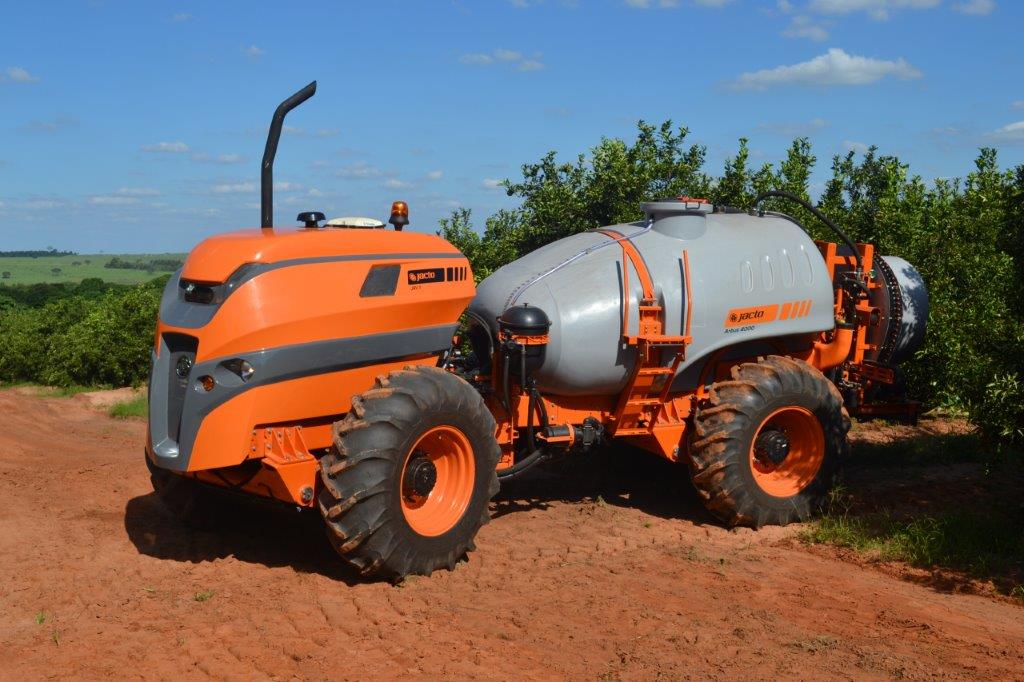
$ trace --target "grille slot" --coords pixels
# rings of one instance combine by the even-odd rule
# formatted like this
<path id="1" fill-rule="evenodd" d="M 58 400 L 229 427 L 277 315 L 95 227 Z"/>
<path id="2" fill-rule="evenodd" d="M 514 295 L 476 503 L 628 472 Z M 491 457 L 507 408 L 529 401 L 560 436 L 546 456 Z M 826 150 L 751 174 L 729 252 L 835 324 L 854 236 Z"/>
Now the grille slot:
<path id="1" fill-rule="evenodd" d="M 167 406 L 167 427 L 168 437 L 178 442 L 181 423 L 181 419 L 186 392 L 191 380 L 190 373 L 195 361 L 198 345 L 198 339 L 188 335 L 177 333 L 165 333 L 162 340 L 168 351 Z"/>

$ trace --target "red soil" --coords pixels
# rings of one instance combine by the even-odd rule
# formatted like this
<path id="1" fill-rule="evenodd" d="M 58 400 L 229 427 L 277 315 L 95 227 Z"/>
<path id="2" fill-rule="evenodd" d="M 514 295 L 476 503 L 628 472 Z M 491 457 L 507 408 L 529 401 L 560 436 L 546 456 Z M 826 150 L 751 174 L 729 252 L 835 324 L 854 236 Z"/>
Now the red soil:
<path id="1" fill-rule="evenodd" d="M 315 517 L 227 506 L 220 529 L 193 533 L 165 514 L 152 493 L 142 458 L 143 422 L 111 420 L 82 399 L 36 397 L 0 390 L 0 605 L 0 679 L 60 677 L 393 679 L 421 677 L 513 679 L 852 678 L 1024 679 L 1024 611 L 1017 604 L 909 581 L 786 541 L 795 528 L 729 532 L 711 523 L 686 485 L 663 465 L 646 461 L 629 475 L 589 473 L 569 479 L 551 476 L 521 483 L 494 506 L 495 520 L 478 535 L 478 550 L 453 571 L 409 580 L 400 587 L 357 582 L 339 566 Z"/>

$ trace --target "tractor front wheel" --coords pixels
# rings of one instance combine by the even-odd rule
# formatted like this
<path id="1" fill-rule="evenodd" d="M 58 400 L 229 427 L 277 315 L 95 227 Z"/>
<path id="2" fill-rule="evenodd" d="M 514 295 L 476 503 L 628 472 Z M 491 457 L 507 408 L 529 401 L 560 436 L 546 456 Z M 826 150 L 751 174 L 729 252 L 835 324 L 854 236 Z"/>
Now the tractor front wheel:
<path id="1" fill-rule="evenodd" d="M 804 362 L 783 356 L 769 356 L 755 363 L 745 363 L 732 368 L 732 380 L 713 384 L 708 402 L 695 413 L 695 436 L 688 453 L 693 482 L 710 512 L 730 526 L 782 525 L 806 519 L 824 503 L 838 466 L 847 455 L 850 420 L 838 390 L 820 371 Z"/>
<path id="2" fill-rule="evenodd" d="M 478 392 L 460 377 L 434 367 L 410 367 L 378 378 L 373 389 L 352 398 L 352 410 L 334 426 L 336 451 L 321 458 L 321 490 L 317 501 L 326 522 L 329 537 L 337 552 L 363 575 L 397 581 L 410 574 L 427 575 L 439 568 L 451 568 L 474 547 L 473 539 L 481 526 L 489 520 L 488 501 L 499 490 L 495 470 L 501 451 L 494 437 L 495 423 Z"/>

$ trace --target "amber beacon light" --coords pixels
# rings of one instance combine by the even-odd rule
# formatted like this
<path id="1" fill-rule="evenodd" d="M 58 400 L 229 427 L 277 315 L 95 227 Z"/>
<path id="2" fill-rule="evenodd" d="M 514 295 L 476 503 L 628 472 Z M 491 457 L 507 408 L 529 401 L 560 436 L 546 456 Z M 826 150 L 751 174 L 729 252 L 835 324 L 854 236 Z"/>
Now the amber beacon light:
<path id="1" fill-rule="evenodd" d="M 391 215 L 388 222 L 394 226 L 397 231 L 401 231 L 405 226 L 409 224 L 409 213 L 408 204 L 403 201 L 396 201 L 392 203 L 391 211 Z"/>

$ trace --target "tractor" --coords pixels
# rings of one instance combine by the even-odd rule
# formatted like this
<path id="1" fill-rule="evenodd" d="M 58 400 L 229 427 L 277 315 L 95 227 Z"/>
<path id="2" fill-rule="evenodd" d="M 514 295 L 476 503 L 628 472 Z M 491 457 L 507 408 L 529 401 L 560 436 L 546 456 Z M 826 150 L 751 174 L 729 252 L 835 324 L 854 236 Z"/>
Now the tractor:
<path id="1" fill-rule="evenodd" d="M 393 581 L 454 566 L 470 552 L 500 484 L 547 462 L 580 457 L 606 444 L 631 444 L 685 467 L 709 512 L 724 524 L 757 527 L 805 520 L 821 506 L 847 453 L 850 415 L 915 420 L 920 406 L 904 396 L 899 364 L 922 343 L 927 315 L 927 290 L 914 266 L 851 240 L 813 205 L 780 191 L 764 194 L 799 203 L 837 235 L 837 242 L 814 241 L 794 218 L 767 210 L 743 211 L 690 197 L 671 197 L 642 204 L 643 220 L 572 234 L 502 267 L 476 286 L 468 258 L 437 235 L 408 231 L 408 204 L 394 202 L 388 223 L 358 216 L 327 220 L 321 212 L 301 212 L 296 228 L 273 227 L 273 165 L 285 115 L 316 92 L 315 81 L 280 104 L 271 122 L 262 165 L 261 227 L 210 237 L 196 246 L 163 291 L 152 354 L 146 459 L 155 491 L 168 508 L 190 522 L 210 516 L 217 497 L 226 492 L 321 513 L 328 537 L 342 559 L 366 577 Z"/>

